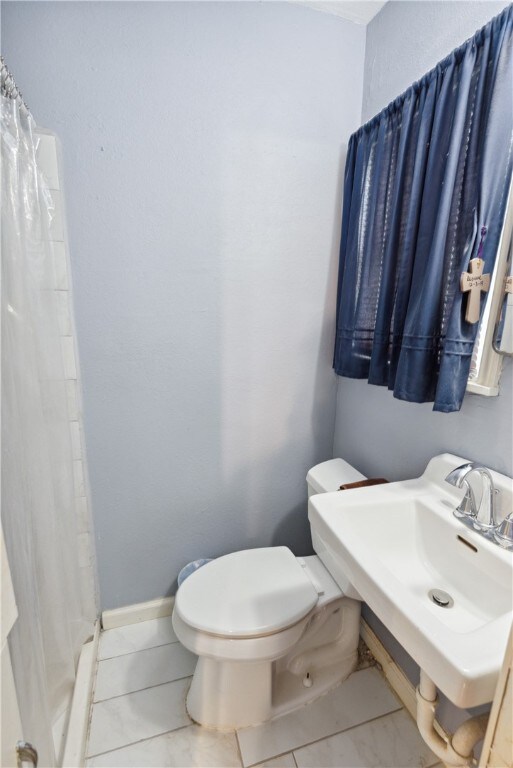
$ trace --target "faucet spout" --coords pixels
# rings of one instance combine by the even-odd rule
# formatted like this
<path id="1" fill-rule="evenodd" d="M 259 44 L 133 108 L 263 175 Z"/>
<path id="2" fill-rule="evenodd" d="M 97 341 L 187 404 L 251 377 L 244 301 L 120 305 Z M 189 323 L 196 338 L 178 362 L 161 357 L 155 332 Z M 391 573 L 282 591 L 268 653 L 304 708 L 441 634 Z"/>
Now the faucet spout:
<path id="1" fill-rule="evenodd" d="M 468 462 L 452 470 L 445 479 L 450 484 L 458 488 L 465 488 L 465 495 L 461 503 L 454 511 L 455 516 L 471 518 L 474 527 L 483 531 L 490 531 L 497 526 L 495 507 L 495 497 L 497 492 L 495 488 L 490 470 L 483 465 L 475 462 Z M 482 487 L 481 499 L 478 508 L 473 490 L 468 477 L 475 472 L 481 477 Z"/>
<path id="2" fill-rule="evenodd" d="M 445 479 L 447 482 L 455 487 L 465 489 L 465 495 L 460 503 L 453 513 L 456 517 L 463 518 L 470 518 L 475 519 L 477 516 L 477 505 L 473 489 L 466 477 L 473 469 L 472 463 L 468 463 L 458 467 L 449 473 Z"/>
<path id="3" fill-rule="evenodd" d="M 445 481 L 454 486 L 459 488 L 463 487 L 463 482 L 466 476 L 475 466 L 473 462 L 469 462 L 464 464 L 457 467 L 453 470 L 446 476 Z"/>

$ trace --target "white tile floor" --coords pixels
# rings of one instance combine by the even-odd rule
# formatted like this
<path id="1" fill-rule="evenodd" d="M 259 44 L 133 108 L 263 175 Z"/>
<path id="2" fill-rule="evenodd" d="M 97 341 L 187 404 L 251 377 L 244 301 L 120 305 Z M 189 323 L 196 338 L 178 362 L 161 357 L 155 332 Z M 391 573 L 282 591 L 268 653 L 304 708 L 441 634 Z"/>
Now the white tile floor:
<path id="1" fill-rule="evenodd" d="M 376 668 L 367 668 L 356 672 L 337 688 L 306 707 L 265 724 L 231 733 L 216 733 L 193 724 L 186 712 L 185 699 L 196 658 L 180 645 L 173 633 L 170 616 L 103 632 L 100 639 L 98 665 L 87 750 L 87 767 L 150 768 L 245 768 L 256 765 L 269 768 L 426 768 L 438 766 L 437 760 L 423 742 L 414 723 Z"/>

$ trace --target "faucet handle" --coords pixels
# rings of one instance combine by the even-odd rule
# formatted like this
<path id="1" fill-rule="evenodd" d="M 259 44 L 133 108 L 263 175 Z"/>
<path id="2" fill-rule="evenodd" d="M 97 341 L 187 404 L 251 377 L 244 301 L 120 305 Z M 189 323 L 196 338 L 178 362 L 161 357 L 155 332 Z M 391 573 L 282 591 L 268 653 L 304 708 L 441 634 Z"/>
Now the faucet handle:
<path id="1" fill-rule="evenodd" d="M 513 511 L 494 529 L 493 536 L 497 543 L 504 548 L 513 548 Z"/>

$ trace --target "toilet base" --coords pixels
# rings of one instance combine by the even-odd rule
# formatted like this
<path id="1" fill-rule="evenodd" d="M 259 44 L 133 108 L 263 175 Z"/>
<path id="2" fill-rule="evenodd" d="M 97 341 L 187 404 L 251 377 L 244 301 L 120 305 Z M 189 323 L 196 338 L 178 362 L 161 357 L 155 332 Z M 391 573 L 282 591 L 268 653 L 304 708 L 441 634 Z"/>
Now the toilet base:
<path id="1" fill-rule="evenodd" d="M 286 670 L 276 674 L 274 681 L 274 692 L 270 718 L 278 717 L 307 704 L 313 701 L 334 688 L 346 679 L 356 668 L 359 654 L 355 651 L 350 653 L 344 658 L 340 657 L 338 661 L 310 672 L 309 677 L 300 678 Z"/>
<path id="2" fill-rule="evenodd" d="M 288 654 L 274 661 L 243 662 L 218 660 L 204 656 L 199 657 L 187 699 L 188 713 L 194 721 L 209 728 L 228 731 L 261 723 L 311 702 L 346 679 L 356 667 L 359 635 L 360 602 L 343 597 L 325 604 L 313 613 L 301 639 Z"/>
<path id="3" fill-rule="evenodd" d="M 232 662 L 218 661 L 205 657 L 199 657 L 187 698 L 187 712 L 194 721 L 204 726 L 218 730 L 233 730 L 269 719 L 272 705 L 272 662 Z"/>

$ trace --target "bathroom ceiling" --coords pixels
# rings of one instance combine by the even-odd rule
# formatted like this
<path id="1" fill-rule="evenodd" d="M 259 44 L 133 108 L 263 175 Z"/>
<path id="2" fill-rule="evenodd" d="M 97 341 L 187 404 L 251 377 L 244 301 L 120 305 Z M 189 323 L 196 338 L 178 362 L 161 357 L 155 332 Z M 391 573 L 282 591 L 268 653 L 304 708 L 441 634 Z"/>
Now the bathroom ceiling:
<path id="1" fill-rule="evenodd" d="M 368 24 L 372 19 L 383 7 L 387 1 L 371 0 L 336 1 L 326 0 L 320 0 L 316 2 L 315 0 L 298 0 L 301 4 L 322 12 L 328 13 L 342 17 L 359 24 Z"/>

